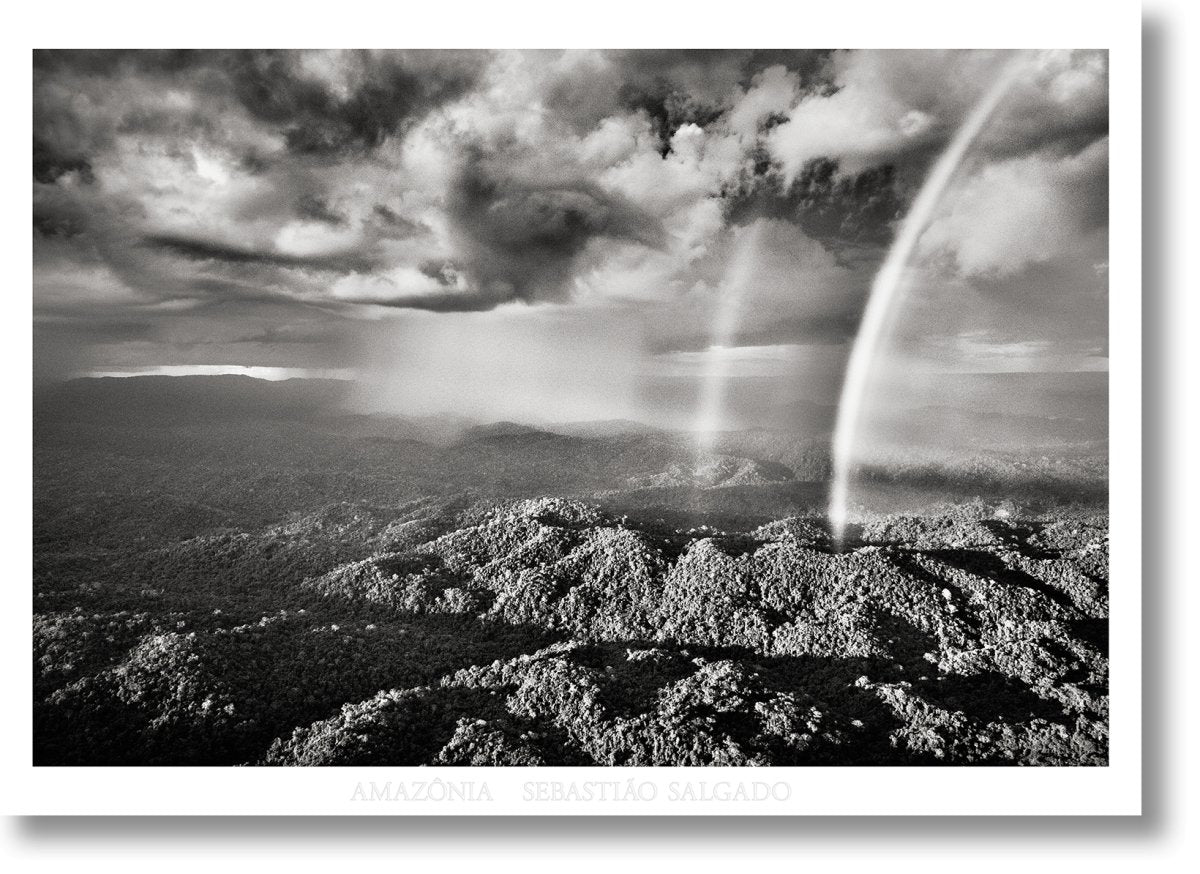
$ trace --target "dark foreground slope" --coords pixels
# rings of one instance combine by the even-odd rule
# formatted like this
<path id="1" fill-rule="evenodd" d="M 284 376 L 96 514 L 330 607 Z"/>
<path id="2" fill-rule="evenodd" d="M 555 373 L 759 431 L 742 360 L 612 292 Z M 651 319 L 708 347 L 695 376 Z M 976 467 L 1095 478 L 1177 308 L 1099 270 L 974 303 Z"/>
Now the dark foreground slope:
<path id="1" fill-rule="evenodd" d="M 43 591 L 35 629 L 37 656 L 36 758 L 40 763 L 513 764 L 1103 764 L 1107 754 L 1107 538 L 1104 517 L 1078 516 L 1020 521 L 992 518 L 981 505 L 938 517 L 882 520 L 861 530 L 854 549 L 834 554 L 814 521 L 790 518 L 749 532 L 681 531 L 615 518 L 577 501 L 538 499 L 456 513 L 454 527 L 418 508 L 398 517 L 352 508 L 252 537 L 201 538 L 125 564 L 122 584 Z"/>

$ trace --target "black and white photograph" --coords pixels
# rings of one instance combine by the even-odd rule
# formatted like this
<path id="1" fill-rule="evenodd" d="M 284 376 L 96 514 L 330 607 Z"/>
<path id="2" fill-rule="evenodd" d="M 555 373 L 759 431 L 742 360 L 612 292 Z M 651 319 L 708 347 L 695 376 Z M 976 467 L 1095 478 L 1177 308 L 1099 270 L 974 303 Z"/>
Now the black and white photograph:
<path id="1" fill-rule="evenodd" d="M 1007 5 L 849 0 L 842 6 L 683 4 L 386 6 L 349 0 L 339 8 L 224 1 L 170 9 L 135 0 L 88 6 L 67 0 L 60 9 L 20 9 L 4 59 L 13 136 L 2 139 L 13 269 L 4 320 L 6 493 L 5 682 L 13 713 L 1 724 L 10 847 L 28 870 L 87 857 L 103 868 L 136 845 L 144 870 L 242 868 L 253 845 L 295 871 L 324 869 L 352 844 L 362 865 L 542 854 L 546 865 L 596 870 L 670 853 L 681 869 L 718 870 L 807 841 L 814 865 L 937 844 L 948 866 L 1004 871 L 1052 841 L 1097 853 L 1162 831 L 1167 788 L 1187 767 L 1177 741 L 1193 722 L 1179 629 L 1187 623 L 1188 509 L 1164 509 L 1194 467 L 1180 435 L 1189 329 L 1181 249 L 1192 169 L 1180 149 L 1183 30 L 1131 1 L 1013 0 Z"/>
<path id="2" fill-rule="evenodd" d="M 38 766 L 1106 766 L 1109 755 L 1109 62 L 1107 50 L 43 50 L 33 60 L 33 763 Z"/>
<path id="3" fill-rule="evenodd" d="M 9 293 L 0 302 L 3 618 L 0 857 L 16 872 L 408 871 L 876 871 L 1179 871 L 1196 867 L 1196 688 L 1197 280 L 1197 13 L 1183 0 L 844 0 L 836 4 L 521 0 L 446 4 L 62 1 L 9 9 L 0 62 L 8 124 L 0 144 Z"/>

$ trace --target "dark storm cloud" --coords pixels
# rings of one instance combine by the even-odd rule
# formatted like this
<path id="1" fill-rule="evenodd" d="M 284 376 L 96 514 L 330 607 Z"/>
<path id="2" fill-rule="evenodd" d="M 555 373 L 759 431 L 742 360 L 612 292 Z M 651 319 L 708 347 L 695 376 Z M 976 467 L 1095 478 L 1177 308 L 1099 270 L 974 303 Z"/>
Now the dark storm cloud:
<path id="1" fill-rule="evenodd" d="M 259 175 L 268 171 L 271 165 L 269 160 L 253 148 L 244 152 L 240 157 L 237 163 L 238 168 L 251 175 Z"/>
<path id="2" fill-rule="evenodd" d="M 77 173 L 81 181 L 88 184 L 95 182 L 91 164 L 83 155 L 73 153 L 35 134 L 33 141 L 33 177 L 35 181 L 48 184 L 55 182 L 66 173 Z"/>
<path id="3" fill-rule="evenodd" d="M 304 69 L 301 53 L 279 50 L 96 51 L 38 51 L 34 53 L 35 83 L 69 76 L 92 77 L 124 77 L 142 75 L 189 87 L 202 94 L 233 97 L 254 118 L 281 132 L 291 153 L 328 159 L 369 151 L 429 111 L 466 93 L 476 84 L 489 55 L 475 51 L 404 52 L 346 52 L 330 62 L 345 79 L 346 88 L 340 88 Z M 124 131 L 160 132 L 168 125 L 178 125 L 180 119 L 156 113 L 132 113 L 121 120 Z M 197 115 L 195 125 L 207 126 L 211 120 Z M 247 155 L 250 160 L 263 161 L 262 155 Z"/>
<path id="4" fill-rule="evenodd" d="M 765 160 L 755 165 L 751 174 L 725 193 L 724 202 L 729 220 L 736 224 L 744 224 L 759 218 L 785 219 L 796 224 L 809 236 L 836 251 L 848 246 L 884 246 L 891 240 L 893 224 L 903 213 L 907 199 L 894 165 L 883 165 L 852 174 L 841 173 L 837 162 L 829 159 L 817 159 L 806 164 L 789 186 L 778 165 Z"/>
<path id="5" fill-rule="evenodd" d="M 219 62 L 223 53 L 209 50 L 190 50 L 62 49 L 39 49 L 33 51 L 33 67 L 36 74 L 61 75 L 68 73 L 92 76 L 114 76 L 119 74 L 144 73 L 159 75 L 170 75 Z"/>
<path id="6" fill-rule="evenodd" d="M 452 261 L 442 260 L 428 260 L 420 264 L 418 270 L 424 275 L 432 279 L 440 285 L 446 287 L 457 286 L 461 271 L 459 265 Z"/>
<path id="7" fill-rule="evenodd" d="M 1011 124 L 1004 137 L 995 139 L 991 149 L 996 156 L 1018 155 L 1034 151 L 1043 151 L 1063 155 L 1077 154 L 1092 144 L 1109 136 L 1109 126 L 1107 104 L 1089 106 L 1083 105 L 1072 107 L 1070 114 L 1057 120 L 1057 124 L 1045 125 L 1045 113 L 1030 109 L 1012 113 Z"/>
<path id="8" fill-rule="evenodd" d="M 139 108 L 122 115 L 116 122 L 114 129 L 115 135 L 126 135 L 168 138 L 196 137 L 200 136 L 213 137 L 217 132 L 217 127 L 212 120 L 198 111 L 181 113 L 150 109 Z"/>
<path id="9" fill-rule="evenodd" d="M 635 90 L 664 83 L 670 90 L 710 102 L 729 100 L 733 87 L 748 87 L 756 74 L 771 66 L 782 66 L 800 75 L 803 81 L 814 85 L 826 79 L 828 60 L 832 51 L 808 49 L 693 49 L 643 49 L 639 50 L 617 50 L 606 53 L 608 58 L 620 68 L 624 80 Z"/>
<path id="10" fill-rule="evenodd" d="M 296 199 L 296 213 L 299 217 L 335 226 L 343 226 L 347 224 L 348 220 L 346 215 L 332 208 L 326 200 L 318 195 L 308 194 Z"/>
<path id="11" fill-rule="evenodd" d="M 660 221 L 630 202 L 585 180 L 558 183 L 516 178 L 505 173 L 503 154 L 489 161 L 473 154 L 454 180 L 446 212 L 464 247 L 464 270 L 484 300 L 496 302 L 507 300 L 564 300 L 575 260 L 591 241 L 599 238 L 632 241 L 654 248 L 663 244 L 664 234 Z"/>
<path id="12" fill-rule="evenodd" d="M 360 272 L 369 272 L 379 265 L 375 260 L 363 254 L 355 253 L 303 256 L 260 251 L 232 246 L 217 242 L 164 234 L 160 235 L 149 235 L 143 238 L 143 243 L 151 248 L 165 251 L 194 261 L 215 261 L 230 264 L 256 265 L 345 274 Z"/>
<path id="13" fill-rule="evenodd" d="M 620 94 L 621 102 L 629 108 L 645 112 L 651 121 L 652 129 L 660 141 L 660 154 L 665 157 L 671 152 L 671 137 L 683 126 L 689 124 L 705 127 L 720 118 L 724 111 L 720 106 L 706 104 L 689 94 L 676 90 L 670 81 L 660 78 L 647 85 L 624 85 Z"/>
<path id="14" fill-rule="evenodd" d="M 514 299 L 501 291 L 480 292 L 438 291 L 432 293 L 361 297 L 346 296 L 341 298 L 343 303 L 376 306 L 394 309 L 405 309 L 429 312 L 456 313 L 486 312 Z"/>
<path id="15" fill-rule="evenodd" d="M 33 207 L 33 227 L 41 237 L 56 237 L 71 238 L 80 236 L 87 230 L 89 221 L 86 210 L 69 198 L 49 196 L 35 197 Z"/>
<path id="16" fill-rule="evenodd" d="M 140 77 L 165 84 L 171 82 L 190 91 L 210 91 L 215 83 L 224 88 L 218 66 L 208 78 L 197 74 L 216 59 L 214 53 L 105 50 L 37 50 L 33 51 L 34 140 L 34 181 L 51 184 L 66 172 L 77 169 L 85 182 L 94 181 L 94 156 L 112 148 L 121 135 L 193 135 L 199 130 L 211 130 L 212 120 L 201 113 L 170 113 L 148 107 L 116 107 L 120 97 L 129 91 Z M 88 92 L 94 88 L 114 104 L 111 109 L 103 108 Z M 199 86 L 205 78 L 213 80 Z"/>
<path id="17" fill-rule="evenodd" d="M 282 128 L 289 149 L 298 154 L 333 156 L 373 149 L 401 129 L 402 125 L 439 105 L 464 94 L 475 84 L 486 56 L 481 53 L 453 52 L 395 54 L 354 53 L 346 61 L 353 69 L 355 84 L 346 95 L 334 93 L 329 87 L 299 70 L 294 52 L 239 52 L 231 54 L 230 78 L 235 95 L 254 117 Z"/>
<path id="18" fill-rule="evenodd" d="M 173 292 L 174 298 L 187 300 L 197 308 L 229 308 L 249 304 L 292 304 L 296 302 L 293 296 L 283 291 L 250 281 L 241 281 L 209 276 L 187 277 Z"/>
<path id="19" fill-rule="evenodd" d="M 660 154 L 670 154 L 670 137 L 684 124 L 710 125 L 730 108 L 739 90 L 749 87 L 755 75 L 770 66 L 780 66 L 799 75 L 807 88 L 823 88 L 829 52 L 822 50 L 710 50 L 645 49 L 639 50 L 613 50 L 602 53 L 609 68 L 598 73 L 568 76 L 553 81 L 546 94 L 546 104 L 577 130 L 585 131 L 613 113 L 630 110 L 645 112 L 660 143 Z"/>
<path id="20" fill-rule="evenodd" d="M 1076 155 L 1098 141 L 1106 139 L 1109 133 L 1108 88 L 1108 52 L 1081 52 L 1082 58 L 1070 66 L 1069 72 L 1088 83 L 1064 87 L 1066 92 L 1051 96 L 1044 91 L 1031 93 L 1028 89 L 1016 99 L 1009 101 L 1003 125 L 993 129 L 985 147 L 998 157 L 1010 157 L 1039 152 L 1058 157 Z"/>
<path id="21" fill-rule="evenodd" d="M 579 301 L 591 311 L 636 314 L 638 342 L 667 350 L 719 344 L 838 344 L 852 336 L 871 275 L 931 161 L 992 74 L 984 52 L 656 51 L 556 52 L 67 51 L 34 53 L 33 193 L 35 309 L 72 327 L 38 329 L 66 359 L 88 365 L 87 324 L 97 324 L 95 364 L 168 363 L 184 343 L 194 357 L 252 353 L 265 361 L 304 365 L 344 342 L 351 349 L 369 320 L 388 325 L 409 321 L 385 309 L 494 315 L 412 319 L 412 324 L 492 326 L 508 319 L 553 320 Z M 926 257 L 998 300 L 1039 266 L 1061 287 L 1105 258 L 1096 245 L 1107 219 L 1107 156 L 1094 148 L 1107 129 L 1106 69 L 1084 53 L 1049 53 L 963 171 L 963 193 L 937 218 Z M 744 300 L 730 338 L 712 338 L 713 312 L 730 293 Z M 336 325 L 336 342 L 305 326 Z M 1063 301 L 1064 321 L 1078 302 Z"/>
<path id="22" fill-rule="evenodd" d="M 413 221 L 403 216 L 384 204 L 375 204 L 372 209 L 373 219 L 386 230 L 386 236 L 396 239 L 403 239 L 420 236 L 429 232 L 429 228 L 421 223 Z"/>

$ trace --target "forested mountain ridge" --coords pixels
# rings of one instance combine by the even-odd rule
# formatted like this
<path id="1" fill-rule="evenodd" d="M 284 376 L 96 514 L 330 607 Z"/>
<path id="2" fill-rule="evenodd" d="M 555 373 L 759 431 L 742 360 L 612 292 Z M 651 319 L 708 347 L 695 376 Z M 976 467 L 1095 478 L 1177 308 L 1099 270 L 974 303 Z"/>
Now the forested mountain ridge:
<path id="1" fill-rule="evenodd" d="M 730 433 L 704 454 L 679 435 L 629 423 L 476 426 L 347 414 L 336 407 L 277 406 L 271 415 L 243 414 L 237 404 L 188 419 L 174 402 L 131 406 L 122 417 L 100 403 L 41 408 L 35 436 L 35 760 L 41 764 L 1102 764 L 1107 758 L 1107 524 L 1094 468 L 1056 461 L 1065 486 L 995 458 L 995 478 L 875 479 L 880 497 L 921 511 L 866 513 L 841 551 L 828 540 L 819 470 L 788 465 L 817 447 L 807 438 L 756 432 Z"/>

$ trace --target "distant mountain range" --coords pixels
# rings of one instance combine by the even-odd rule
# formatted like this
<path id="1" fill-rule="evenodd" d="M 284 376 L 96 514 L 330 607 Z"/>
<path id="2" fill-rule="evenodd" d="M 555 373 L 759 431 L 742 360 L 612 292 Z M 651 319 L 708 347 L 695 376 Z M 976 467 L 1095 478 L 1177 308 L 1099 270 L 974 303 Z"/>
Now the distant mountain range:
<path id="1" fill-rule="evenodd" d="M 595 439 L 671 434 L 686 440 L 687 433 L 627 419 L 556 423 L 550 410 L 541 422 L 482 422 L 460 414 L 445 413 L 430 415 L 365 414 L 356 408 L 355 384 L 342 380 L 300 379 L 270 381 L 237 375 L 220 376 L 159 376 L 82 378 L 51 386 L 39 386 L 34 395 L 35 422 L 59 419 L 146 420 L 163 423 L 239 419 L 306 419 L 357 414 L 394 423 L 402 422 L 438 441 L 539 431 Z M 929 440 L 935 447 L 956 440 L 975 447 L 1104 440 L 1107 436 L 1107 373 L 1029 374 L 951 374 L 939 388 L 938 401 L 910 409 L 896 408 L 867 414 L 900 441 Z M 729 432 L 786 434 L 795 439 L 827 438 L 835 424 L 836 406 L 803 399 L 776 404 L 770 422 Z"/>
<path id="2" fill-rule="evenodd" d="M 686 524 L 758 525 L 783 515 L 823 512 L 830 466 L 828 436 L 759 428 L 720 434 L 701 452 L 693 435 L 621 419 L 536 426 L 517 422 L 477 423 L 460 416 L 384 416 L 347 412 L 348 383 L 313 380 L 270 382 L 239 376 L 212 377 L 144 377 L 77 380 L 36 395 L 34 424 L 35 528 L 40 542 L 86 541 L 109 549 L 135 539 L 176 538 L 219 529 L 271 524 L 331 503 L 360 500 L 384 504 L 434 498 L 467 500 L 573 496 L 594 500 L 613 512 L 648 514 Z M 1106 443 L 1063 441 L 1075 424 L 1067 421 L 1065 431 L 1053 421 L 1046 432 L 1056 443 L 1015 452 L 995 451 L 967 440 L 955 447 L 881 456 L 859 474 L 856 495 L 868 506 L 911 512 L 966 498 L 1009 499 L 1031 506 L 1103 502 L 1108 492 Z M 1008 419 L 983 413 L 975 418 L 996 430 L 1007 426 Z"/>
<path id="3" fill-rule="evenodd" d="M 240 375 L 215 376 L 154 376 L 79 378 L 34 391 L 35 426 L 39 419 L 85 418 L 103 420 L 145 419 L 164 423 L 237 418 L 304 418 L 339 410 L 349 396 L 352 385 L 343 380 L 294 379 L 271 381 Z"/>

